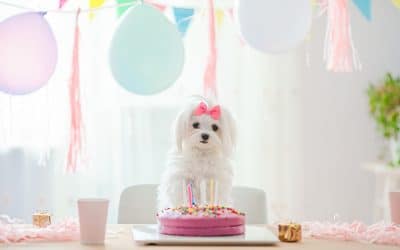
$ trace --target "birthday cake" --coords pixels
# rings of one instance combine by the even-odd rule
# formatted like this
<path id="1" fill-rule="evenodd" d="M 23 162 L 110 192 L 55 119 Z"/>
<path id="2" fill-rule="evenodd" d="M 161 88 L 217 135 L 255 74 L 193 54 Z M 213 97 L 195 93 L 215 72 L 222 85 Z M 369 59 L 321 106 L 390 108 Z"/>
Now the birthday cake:
<path id="1" fill-rule="evenodd" d="M 223 236 L 244 234 L 245 230 L 245 214 L 238 211 L 232 208 L 228 207 L 213 205 L 214 206 L 209 205 L 207 206 L 192 206 L 190 207 L 184 206 L 173 208 L 162 209 L 157 215 L 160 234 L 188 236 Z"/>

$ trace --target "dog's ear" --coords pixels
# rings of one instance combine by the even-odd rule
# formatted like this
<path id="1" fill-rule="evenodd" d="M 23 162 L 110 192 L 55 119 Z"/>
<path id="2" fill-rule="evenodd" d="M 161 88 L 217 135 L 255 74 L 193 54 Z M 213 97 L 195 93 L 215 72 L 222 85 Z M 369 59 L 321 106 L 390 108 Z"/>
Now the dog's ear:
<path id="1" fill-rule="evenodd" d="M 182 152 L 183 140 L 184 137 L 186 132 L 188 120 L 189 119 L 187 110 L 182 110 L 178 115 L 175 120 L 173 133 L 175 137 L 176 143 L 176 149 L 178 152 Z"/>
<path id="2" fill-rule="evenodd" d="M 232 115 L 229 111 L 222 107 L 221 112 L 222 136 L 222 142 L 224 153 L 228 156 L 229 156 L 234 152 L 236 145 L 236 122 Z"/>

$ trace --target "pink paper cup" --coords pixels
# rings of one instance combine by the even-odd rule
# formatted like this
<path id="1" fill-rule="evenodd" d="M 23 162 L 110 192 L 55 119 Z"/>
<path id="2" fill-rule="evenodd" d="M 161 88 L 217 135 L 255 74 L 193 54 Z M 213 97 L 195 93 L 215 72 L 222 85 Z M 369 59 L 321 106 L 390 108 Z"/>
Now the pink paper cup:
<path id="1" fill-rule="evenodd" d="M 80 228 L 80 240 L 82 244 L 104 244 L 105 237 L 107 216 L 109 200 L 105 199 L 93 199 L 78 199 L 78 209 Z"/>
<path id="2" fill-rule="evenodd" d="M 400 191 L 392 191 L 394 192 L 389 192 L 390 209 L 391 213 L 391 218 L 392 222 L 396 224 L 400 224 Z"/>

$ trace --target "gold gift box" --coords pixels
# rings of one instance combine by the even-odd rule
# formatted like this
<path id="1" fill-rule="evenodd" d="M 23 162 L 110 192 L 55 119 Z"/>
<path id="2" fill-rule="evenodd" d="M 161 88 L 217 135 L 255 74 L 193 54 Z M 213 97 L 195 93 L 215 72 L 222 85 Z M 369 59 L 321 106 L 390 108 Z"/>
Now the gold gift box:
<path id="1" fill-rule="evenodd" d="M 46 227 L 51 224 L 51 216 L 48 212 L 40 211 L 41 212 L 37 212 L 32 215 L 33 225 L 37 226 L 38 227 Z"/>
<path id="2" fill-rule="evenodd" d="M 302 237 L 302 232 L 301 225 L 296 223 L 289 223 L 285 224 L 279 224 L 278 227 L 278 233 L 280 241 L 285 242 L 296 242 L 301 241 Z"/>

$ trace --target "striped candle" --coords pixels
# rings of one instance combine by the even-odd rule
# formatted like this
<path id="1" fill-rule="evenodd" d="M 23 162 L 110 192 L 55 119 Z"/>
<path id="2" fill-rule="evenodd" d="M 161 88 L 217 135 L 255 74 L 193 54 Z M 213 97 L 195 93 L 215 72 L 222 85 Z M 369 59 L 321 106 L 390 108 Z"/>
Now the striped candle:
<path id="1" fill-rule="evenodd" d="M 214 179 L 210 179 L 209 184 L 210 201 L 210 205 L 214 205 Z"/>
<path id="2" fill-rule="evenodd" d="M 192 187 L 192 183 L 189 183 L 187 186 L 188 202 L 188 207 L 192 207 L 193 203 L 193 196 Z"/>

